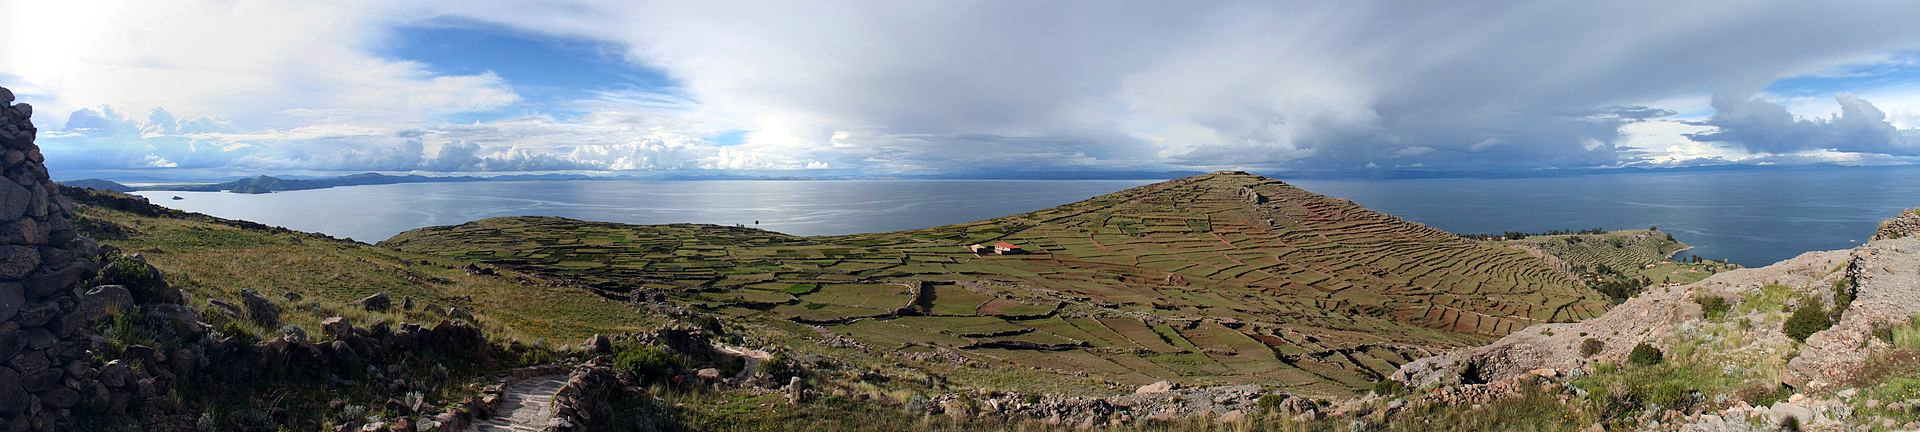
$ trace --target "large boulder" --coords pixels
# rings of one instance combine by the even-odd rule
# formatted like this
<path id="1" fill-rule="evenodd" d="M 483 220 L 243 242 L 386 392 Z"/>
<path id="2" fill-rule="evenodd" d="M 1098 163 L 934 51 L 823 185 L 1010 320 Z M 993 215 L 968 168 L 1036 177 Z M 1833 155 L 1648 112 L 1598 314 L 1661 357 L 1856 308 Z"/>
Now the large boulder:
<path id="1" fill-rule="evenodd" d="M 386 293 L 382 292 L 365 297 L 353 303 L 361 306 L 368 311 L 384 311 L 391 308 L 391 299 Z"/>
<path id="2" fill-rule="evenodd" d="M 131 293 L 124 286 L 114 285 L 104 285 L 92 289 L 83 294 L 77 307 L 73 313 L 79 315 L 81 321 L 88 322 L 99 319 L 108 315 L 130 310 L 134 303 Z"/>
<path id="3" fill-rule="evenodd" d="M 271 327 L 278 325 L 280 312 L 279 308 L 270 300 L 251 289 L 242 289 L 241 294 L 242 302 L 251 321 L 264 326 Z"/>
<path id="4" fill-rule="evenodd" d="M 323 334 L 330 336 L 336 339 L 344 339 L 352 335 L 354 331 L 353 327 L 345 317 L 334 316 L 322 320 L 321 325 Z"/>

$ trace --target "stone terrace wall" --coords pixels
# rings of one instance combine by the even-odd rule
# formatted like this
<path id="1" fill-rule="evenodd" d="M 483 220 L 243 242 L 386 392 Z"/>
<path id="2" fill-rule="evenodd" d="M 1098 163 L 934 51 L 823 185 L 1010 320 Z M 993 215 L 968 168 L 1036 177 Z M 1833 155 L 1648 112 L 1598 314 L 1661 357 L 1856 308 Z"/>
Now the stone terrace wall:
<path id="1" fill-rule="evenodd" d="M 59 197 L 44 165 L 42 153 L 35 143 L 37 131 L 31 122 L 32 106 L 14 103 L 12 91 L 0 87 L 0 191 L 0 431 L 61 430 L 69 427 L 73 409 L 87 396 L 93 396 L 104 390 L 100 372 L 84 364 L 94 338 L 85 331 L 87 323 L 111 310 L 130 306 L 131 298 L 123 287 L 108 287 L 83 291 L 81 283 L 91 278 L 97 270 L 98 245 L 76 234 L 72 216 L 72 204 Z M 108 377 L 116 388 L 128 385 L 117 372 Z"/>

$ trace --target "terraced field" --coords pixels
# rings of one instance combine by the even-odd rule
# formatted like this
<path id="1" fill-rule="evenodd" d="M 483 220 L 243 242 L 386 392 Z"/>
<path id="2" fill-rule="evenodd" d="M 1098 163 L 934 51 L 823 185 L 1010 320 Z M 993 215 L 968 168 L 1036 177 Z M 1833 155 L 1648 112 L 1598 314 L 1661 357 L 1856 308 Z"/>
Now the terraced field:
<path id="1" fill-rule="evenodd" d="M 825 331 L 794 331 L 796 337 L 815 339 L 844 336 L 882 352 L 942 352 L 990 364 L 1014 364 L 1134 385 L 1163 379 L 1192 384 L 1261 383 L 1317 394 L 1349 393 L 1436 349 L 1478 344 L 1538 322 L 1580 320 L 1601 314 L 1610 302 L 1535 254 L 1494 242 L 1474 241 L 1246 173 L 1224 172 L 1153 184 L 1055 208 L 979 222 L 911 231 L 827 237 L 799 237 L 752 229 L 704 225 L 640 226 L 539 217 L 502 218 L 406 232 L 382 244 L 408 251 L 486 262 L 589 287 L 611 298 L 659 298 L 747 321 L 815 326 Z M 975 254 L 965 246 L 1005 241 L 1020 246 L 1025 254 Z"/>
<path id="2" fill-rule="evenodd" d="M 1685 284 L 1704 279 L 1713 274 L 1739 267 L 1730 263 L 1718 261 L 1683 262 L 1668 259 L 1689 247 L 1667 233 L 1651 228 L 1642 230 L 1623 230 L 1594 234 L 1538 235 L 1516 240 L 1500 241 L 1506 244 L 1537 253 L 1550 263 L 1573 274 L 1588 286 L 1607 292 L 1610 285 L 1614 291 L 1627 290 L 1636 293 L 1647 286 L 1666 284 Z"/>

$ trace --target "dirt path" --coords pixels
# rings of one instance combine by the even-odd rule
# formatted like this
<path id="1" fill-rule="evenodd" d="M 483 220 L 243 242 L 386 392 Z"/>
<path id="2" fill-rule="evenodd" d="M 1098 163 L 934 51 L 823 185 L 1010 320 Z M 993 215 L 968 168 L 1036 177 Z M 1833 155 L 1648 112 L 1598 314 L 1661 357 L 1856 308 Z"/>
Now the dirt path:
<path id="1" fill-rule="evenodd" d="M 493 418 L 475 425 L 473 431 L 503 431 L 534 432 L 545 428 L 553 417 L 551 404 L 556 393 L 564 384 L 568 376 L 564 374 L 556 374 L 529 378 L 508 388 L 496 409 L 496 414 Z"/>

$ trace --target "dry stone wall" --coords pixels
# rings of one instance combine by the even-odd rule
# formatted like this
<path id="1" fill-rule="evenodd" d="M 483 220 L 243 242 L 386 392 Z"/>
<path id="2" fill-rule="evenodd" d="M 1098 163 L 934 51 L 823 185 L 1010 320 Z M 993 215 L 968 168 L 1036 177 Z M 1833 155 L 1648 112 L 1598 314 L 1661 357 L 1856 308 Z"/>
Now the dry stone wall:
<path id="1" fill-rule="evenodd" d="M 99 341 L 86 330 L 91 322 L 131 306 L 133 300 L 127 289 L 118 286 L 84 287 L 99 268 L 97 244 L 76 234 L 72 213 L 73 204 L 59 196 L 43 162 L 44 158 L 35 141 L 37 130 L 31 122 L 32 108 L 28 103 L 15 104 L 12 91 L 0 87 L 0 181 L 0 431 L 70 430 L 74 411 L 84 402 L 123 404 L 143 383 L 128 373 L 125 362 L 94 367 L 87 360 Z"/>

